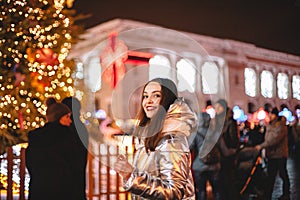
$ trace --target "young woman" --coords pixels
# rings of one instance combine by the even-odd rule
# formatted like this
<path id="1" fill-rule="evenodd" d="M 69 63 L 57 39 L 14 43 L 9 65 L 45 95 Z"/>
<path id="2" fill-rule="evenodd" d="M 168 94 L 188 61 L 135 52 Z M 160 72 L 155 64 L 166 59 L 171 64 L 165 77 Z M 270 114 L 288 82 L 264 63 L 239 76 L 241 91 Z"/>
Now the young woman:
<path id="1" fill-rule="evenodd" d="M 141 109 L 137 116 L 138 123 L 134 132 L 136 139 L 136 153 L 132 165 L 125 159 L 120 159 L 115 163 L 114 168 L 123 178 L 123 187 L 132 194 L 132 199 L 191 199 L 195 199 L 194 186 L 191 170 L 191 158 L 187 138 L 197 127 L 197 118 L 195 114 L 183 100 L 178 98 L 176 85 L 170 79 L 156 78 L 147 83 L 144 87 L 141 103 Z"/>

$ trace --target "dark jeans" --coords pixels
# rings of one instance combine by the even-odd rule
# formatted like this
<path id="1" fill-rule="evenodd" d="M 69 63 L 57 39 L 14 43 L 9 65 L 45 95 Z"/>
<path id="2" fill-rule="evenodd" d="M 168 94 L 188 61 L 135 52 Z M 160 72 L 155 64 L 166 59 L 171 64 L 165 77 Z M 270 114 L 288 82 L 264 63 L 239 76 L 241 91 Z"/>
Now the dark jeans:
<path id="1" fill-rule="evenodd" d="M 195 183 L 196 195 L 196 199 L 199 200 L 204 200 L 207 198 L 206 189 L 206 184 L 208 180 L 210 184 L 211 185 L 214 197 L 215 200 L 220 200 L 221 198 L 220 194 L 219 177 L 219 171 L 206 171 L 204 172 L 194 171 Z"/>
<path id="2" fill-rule="evenodd" d="M 288 175 L 286 165 L 287 167 L 287 158 L 270 158 L 272 159 L 268 159 L 268 167 L 267 165 L 268 173 L 268 183 L 266 188 L 266 192 L 265 199 L 270 200 L 272 199 L 273 188 L 274 186 L 277 174 L 278 172 L 280 177 L 281 178 L 283 183 L 282 188 L 283 194 L 281 195 L 288 197 L 290 194 L 290 183 Z"/>

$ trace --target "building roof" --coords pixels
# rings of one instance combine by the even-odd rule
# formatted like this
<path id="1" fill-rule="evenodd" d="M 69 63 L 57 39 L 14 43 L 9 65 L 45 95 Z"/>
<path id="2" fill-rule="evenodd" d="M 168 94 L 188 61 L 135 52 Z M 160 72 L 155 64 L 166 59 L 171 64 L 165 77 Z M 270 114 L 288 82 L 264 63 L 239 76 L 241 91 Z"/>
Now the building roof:
<path id="1" fill-rule="evenodd" d="M 239 60 L 239 62 L 246 62 L 250 59 L 273 62 L 278 64 L 282 64 L 300 68 L 300 57 L 298 56 L 257 47 L 255 45 L 243 42 L 233 40 L 223 39 L 186 32 L 180 32 L 162 27 L 154 24 L 151 24 L 138 21 L 117 18 L 106 22 L 91 28 L 87 29 L 85 33 L 81 35 L 81 40 L 73 46 L 68 57 L 69 58 L 75 58 L 84 61 L 89 55 L 93 54 L 100 55 L 100 50 L 107 44 L 106 40 L 111 32 L 118 32 L 121 39 L 124 40 L 127 45 L 131 47 L 131 50 L 144 48 L 155 47 L 169 49 L 176 52 L 181 53 L 182 49 L 194 53 L 207 54 L 216 56 L 220 56 L 227 59 L 232 59 Z"/>

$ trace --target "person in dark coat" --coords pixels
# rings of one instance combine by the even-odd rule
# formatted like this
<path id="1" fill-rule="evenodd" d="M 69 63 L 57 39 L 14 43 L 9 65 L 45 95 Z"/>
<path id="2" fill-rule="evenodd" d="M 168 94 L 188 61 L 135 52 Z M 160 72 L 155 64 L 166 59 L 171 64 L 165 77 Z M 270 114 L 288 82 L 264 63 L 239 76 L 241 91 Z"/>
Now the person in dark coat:
<path id="1" fill-rule="evenodd" d="M 194 159 L 192 163 L 192 167 L 194 175 L 194 179 L 196 194 L 196 200 L 204 200 L 207 198 L 206 189 L 206 182 L 209 181 L 213 191 L 214 199 L 218 200 L 221 198 L 220 194 L 219 181 L 220 159 L 220 153 L 218 149 L 212 153 L 216 155 L 210 155 L 216 158 L 215 161 L 208 163 L 204 161 L 200 156 L 203 144 L 206 137 L 207 132 L 210 124 L 211 119 L 208 113 L 202 112 L 198 114 L 198 121 L 199 123 L 197 132 L 192 134 L 189 138 L 190 151 L 194 153 Z M 216 143 L 211 145 L 217 145 Z"/>
<path id="2" fill-rule="evenodd" d="M 48 121 L 43 127 L 34 130 L 28 133 L 28 146 L 26 150 L 26 166 L 30 175 L 29 192 L 29 200 L 61 200 L 72 199 L 72 186 L 71 177 L 72 155 L 70 150 L 72 149 L 72 140 L 69 127 L 73 121 L 70 119 L 71 113 L 70 109 L 64 104 L 58 103 L 51 98 L 46 101 L 47 107 L 46 114 Z"/>
<path id="3" fill-rule="evenodd" d="M 290 182 L 287 170 L 288 146 L 288 131 L 286 125 L 285 117 L 279 118 L 278 115 L 278 110 L 275 106 L 272 110 L 270 114 L 270 123 L 267 125 L 266 130 L 265 139 L 263 143 L 255 146 L 258 151 L 265 148 L 268 161 L 267 169 L 268 175 L 268 181 L 266 185 L 265 199 L 271 200 L 272 198 L 273 189 L 277 174 L 278 172 L 282 181 L 282 196 L 278 199 L 282 200 L 286 200 L 290 199 Z"/>
<path id="4" fill-rule="evenodd" d="M 236 120 L 233 119 L 233 111 L 227 106 L 227 101 L 223 99 L 219 99 L 214 105 L 216 113 L 215 120 L 215 130 L 216 134 L 220 134 L 225 144 L 228 149 L 233 149 L 238 150 L 239 146 L 239 134 Z M 239 198 L 237 190 L 235 186 L 236 176 L 235 177 L 236 169 L 236 153 L 234 154 L 227 154 L 229 155 L 222 154 L 221 157 L 220 183 L 222 192 L 222 199 L 227 200 L 233 200 Z M 231 182 L 233 184 L 227 184 Z"/>
<path id="5" fill-rule="evenodd" d="M 80 114 L 81 106 L 80 101 L 76 98 L 72 97 L 68 97 L 64 99 L 63 98 L 62 103 L 68 106 L 72 112 L 71 118 L 73 122 L 70 127 L 72 131 L 72 136 L 75 142 L 74 145 L 73 153 L 75 156 L 74 160 L 74 164 L 72 174 L 72 181 L 74 188 L 73 194 L 75 199 L 82 200 L 86 200 L 86 170 L 88 150 L 89 136 L 87 129 L 80 119 Z"/>

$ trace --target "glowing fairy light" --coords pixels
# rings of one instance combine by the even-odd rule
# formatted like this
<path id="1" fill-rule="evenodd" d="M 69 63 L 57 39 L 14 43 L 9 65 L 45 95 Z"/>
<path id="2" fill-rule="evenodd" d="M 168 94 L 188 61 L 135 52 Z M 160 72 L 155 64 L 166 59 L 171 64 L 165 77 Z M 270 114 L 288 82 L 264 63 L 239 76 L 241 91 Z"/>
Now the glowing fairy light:
<path id="1" fill-rule="evenodd" d="M 54 96 L 57 100 L 61 100 L 66 94 L 74 95 L 74 90 L 72 86 L 73 82 L 71 78 L 72 71 L 64 62 L 71 48 L 73 33 L 69 28 L 72 23 L 72 18 L 65 15 L 69 14 L 63 11 L 65 5 L 70 6 L 72 1 L 58 0 L 49 1 L 45 0 L 32 1 L 24 0 L 3 0 L 4 8 L 1 3 L 0 23 L 6 25 L 0 27 L 0 32 L 5 32 L 11 37 L 6 37 L 0 38 L 0 59 L 3 65 L 10 73 L 14 72 L 16 64 L 21 64 L 27 75 L 26 79 L 22 80 L 16 86 L 14 76 L 6 76 L 0 75 L 0 116 L 3 123 L 0 124 L 1 131 L 0 135 L 11 132 L 24 134 L 28 130 L 44 126 L 46 122 L 44 117 L 46 113 L 46 107 L 44 104 L 45 97 Z M 8 22 L 7 16 L 14 16 L 14 19 Z M 29 46 L 29 49 L 22 49 L 23 46 Z"/>

